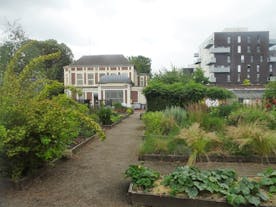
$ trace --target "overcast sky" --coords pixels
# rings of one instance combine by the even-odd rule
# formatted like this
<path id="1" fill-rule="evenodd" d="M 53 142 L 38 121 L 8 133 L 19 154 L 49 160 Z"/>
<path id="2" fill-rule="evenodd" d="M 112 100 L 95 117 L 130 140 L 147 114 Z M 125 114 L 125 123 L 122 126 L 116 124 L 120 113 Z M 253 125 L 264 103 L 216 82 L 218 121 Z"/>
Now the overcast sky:
<path id="1" fill-rule="evenodd" d="M 197 51 L 199 46 L 212 32 L 221 31 L 225 28 L 238 27 L 246 27 L 250 30 L 266 30 L 270 31 L 270 36 L 276 38 L 276 0 L 190 0 L 186 1 L 182 0 L 0 0 L 0 32 L 4 30 L 5 22 L 10 21 L 19 20 L 28 37 L 40 40 L 53 39 L 66 44 L 73 52 L 75 60 L 84 55 L 113 54 L 122 54 L 126 56 L 131 56 L 142 55 L 152 59 L 152 67 L 154 71 L 158 71 L 163 68 L 171 68 L 171 64 L 177 67 L 185 67 L 193 63 L 193 54 Z"/>

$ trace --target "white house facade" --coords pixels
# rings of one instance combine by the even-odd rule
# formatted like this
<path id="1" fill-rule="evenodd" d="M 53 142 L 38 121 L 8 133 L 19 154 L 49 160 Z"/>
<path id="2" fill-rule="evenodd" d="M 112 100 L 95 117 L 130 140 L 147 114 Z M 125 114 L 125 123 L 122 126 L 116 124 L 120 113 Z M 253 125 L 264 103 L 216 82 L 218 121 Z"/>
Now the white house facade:
<path id="1" fill-rule="evenodd" d="M 64 67 L 64 83 L 65 87 L 72 86 L 76 88 L 80 93 L 72 93 L 71 90 L 66 90 L 67 94 L 75 99 L 80 101 L 85 100 L 93 106 L 97 105 L 101 102 L 105 103 L 110 102 L 114 103 L 115 102 L 123 103 L 129 106 L 133 104 L 140 105 L 146 105 L 146 100 L 142 92 L 143 88 L 147 85 L 149 76 L 146 74 L 138 74 L 131 63 L 122 55 L 95 55 L 93 56 L 83 56 L 72 64 Z"/>

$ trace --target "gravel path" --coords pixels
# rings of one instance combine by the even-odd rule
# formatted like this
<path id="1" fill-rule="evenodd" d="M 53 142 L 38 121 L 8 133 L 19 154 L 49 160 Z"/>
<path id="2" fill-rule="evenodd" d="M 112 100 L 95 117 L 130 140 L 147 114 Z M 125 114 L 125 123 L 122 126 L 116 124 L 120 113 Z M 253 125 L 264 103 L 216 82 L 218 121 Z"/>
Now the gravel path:
<path id="1" fill-rule="evenodd" d="M 59 163 L 54 168 L 48 169 L 43 177 L 35 179 L 33 183 L 26 189 L 20 191 L 9 188 L 4 189 L 0 187 L 0 206 L 3 207 L 86 207 L 122 207 L 129 206 L 126 199 L 126 194 L 129 181 L 125 180 L 123 174 L 129 164 L 137 163 L 138 152 L 138 148 L 141 141 L 142 131 L 142 123 L 139 119 L 139 113 L 135 113 L 118 125 L 111 129 L 106 131 L 107 139 L 103 142 L 96 140 L 83 147 L 72 159 Z"/>

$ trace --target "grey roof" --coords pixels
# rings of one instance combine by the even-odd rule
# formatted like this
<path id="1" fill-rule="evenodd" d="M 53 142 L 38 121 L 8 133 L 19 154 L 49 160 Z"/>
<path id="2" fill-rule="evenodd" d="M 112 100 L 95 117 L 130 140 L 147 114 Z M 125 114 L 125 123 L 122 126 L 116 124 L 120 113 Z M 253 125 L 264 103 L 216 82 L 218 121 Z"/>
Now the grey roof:
<path id="1" fill-rule="evenodd" d="M 131 65 L 128 60 L 127 58 L 126 58 L 122 55 L 93 55 L 89 56 L 83 56 L 79 59 L 70 65 L 75 66 L 97 66 L 104 65 L 102 66 L 115 65 Z"/>
<path id="2" fill-rule="evenodd" d="M 103 84 L 110 83 L 131 83 L 131 82 L 130 78 L 125 75 L 105 75 L 101 77 L 99 83 Z"/>
<path id="3" fill-rule="evenodd" d="M 261 99 L 264 93 L 264 90 L 249 90 L 243 89 L 245 90 L 232 90 L 232 91 L 238 98 L 249 99 Z"/>

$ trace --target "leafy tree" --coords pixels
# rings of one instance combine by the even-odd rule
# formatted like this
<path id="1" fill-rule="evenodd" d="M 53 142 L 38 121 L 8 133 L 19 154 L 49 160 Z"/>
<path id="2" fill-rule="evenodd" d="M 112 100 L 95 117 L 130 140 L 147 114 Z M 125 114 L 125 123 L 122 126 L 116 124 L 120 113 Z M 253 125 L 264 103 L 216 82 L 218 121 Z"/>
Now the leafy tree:
<path id="1" fill-rule="evenodd" d="M 129 61 L 133 64 L 135 69 L 136 69 L 138 73 L 144 73 L 151 74 L 151 59 L 147 57 L 139 55 L 140 56 L 134 56 L 128 57 Z"/>
<path id="2" fill-rule="evenodd" d="M 33 58 L 47 54 L 52 53 L 59 51 L 62 53 L 58 59 L 47 60 L 41 63 L 36 66 L 36 70 L 32 71 L 32 79 L 37 79 L 38 76 L 53 80 L 57 80 L 63 83 L 63 66 L 67 65 L 71 63 L 73 59 L 73 55 L 71 50 L 63 43 L 59 43 L 55 40 L 48 40 L 44 41 L 35 41 L 30 47 L 26 48 L 19 58 L 16 63 L 15 72 L 20 73 L 23 69 Z M 8 24 L 7 26 L 6 39 L 0 47 L 0 83 L 2 82 L 3 74 L 9 61 L 10 61 L 16 50 L 28 40 L 22 28 L 17 22 L 13 24 Z"/>
<path id="3" fill-rule="evenodd" d="M 192 78 L 193 76 L 193 80 L 198 83 L 204 84 L 208 84 L 209 82 L 208 78 L 204 76 L 204 73 L 202 69 L 201 68 L 197 68 L 194 72 Z"/>
<path id="4" fill-rule="evenodd" d="M 172 84 L 178 82 L 186 83 L 190 81 L 193 78 L 190 75 L 183 72 L 174 67 L 173 67 L 171 71 L 167 71 L 167 70 L 162 73 L 163 72 L 159 72 L 159 74 L 157 74 L 151 79 L 154 81 L 159 81 L 163 83 L 170 84 Z"/>

